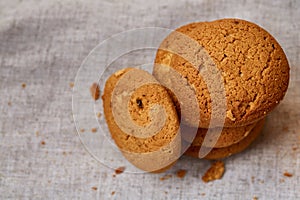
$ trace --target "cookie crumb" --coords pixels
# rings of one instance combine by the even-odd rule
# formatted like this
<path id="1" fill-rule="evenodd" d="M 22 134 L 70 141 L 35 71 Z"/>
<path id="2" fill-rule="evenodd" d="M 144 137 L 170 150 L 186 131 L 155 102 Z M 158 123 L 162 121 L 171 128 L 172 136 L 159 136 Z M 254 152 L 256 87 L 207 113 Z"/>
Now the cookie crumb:
<path id="1" fill-rule="evenodd" d="M 295 151 L 299 148 L 296 147 L 293 147 L 292 150 Z"/>
<path id="2" fill-rule="evenodd" d="M 72 82 L 69 83 L 70 88 L 73 88 L 74 87 L 74 83 Z"/>
<path id="3" fill-rule="evenodd" d="M 116 177 L 116 175 L 114 174 L 111 176 Z"/>
<path id="4" fill-rule="evenodd" d="M 65 157 L 67 154 L 64 150 L 62 153 Z"/>
<path id="5" fill-rule="evenodd" d="M 91 188 L 96 191 L 98 188 L 94 186 L 94 187 Z"/>
<path id="6" fill-rule="evenodd" d="M 286 132 L 290 130 L 289 129 L 288 126 L 284 126 L 283 128 L 282 126 L 282 131 Z"/>
<path id="7" fill-rule="evenodd" d="M 207 194 L 205 193 L 201 193 L 201 196 L 205 196 Z"/>
<path id="8" fill-rule="evenodd" d="M 23 89 L 26 88 L 26 83 L 22 83 L 22 85 L 21 85 Z"/>
<path id="9" fill-rule="evenodd" d="M 260 183 L 263 184 L 264 184 L 264 180 L 260 180 Z"/>
<path id="10" fill-rule="evenodd" d="M 13 105 L 12 104 L 9 100 L 8 105 L 9 106 Z"/>
<path id="11" fill-rule="evenodd" d="M 288 172 L 285 172 L 283 175 L 287 177 L 292 177 L 294 175 Z"/>
<path id="12" fill-rule="evenodd" d="M 177 171 L 176 174 L 178 178 L 184 178 L 187 172 L 186 170 L 181 169 Z"/>
<path id="13" fill-rule="evenodd" d="M 97 128 L 92 128 L 91 131 L 92 133 L 96 133 L 97 132 Z"/>
<path id="14" fill-rule="evenodd" d="M 90 88 L 90 92 L 92 97 L 95 101 L 99 99 L 100 95 L 100 89 L 98 84 L 97 83 L 93 83 Z"/>
<path id="15" fill-rule="evenodd" d="M 168 175 L 164 175 L 163 177 L 160 177 L 160 180 L 163 181 L 168 179 L 172 177 L 172 175 L 170 174 L 166 174 Z"/>
<path id="16" fill-rule="evenodd" d="M 45 145 L 47 143 L 45 141 L 41 141 L 40 143 L 41 145 Z"/>
<path id="17" fill-rule="evenodd" d="M 284 183 L 286 181 L 284 179 L 280 179 L 279 181 L 280 183 Z"/>
<path id="18" fill-rule="evenodd" d="M 114 195 L 115 193 L 115 191 L 113 191 L 112 190 L 111 195 Z"/>
<path id="19" fill-rule="evenodd" d="M 101 113 L 99 111 L 97 114 L 98 119 L 99 118 L 101 117 Z"/>
<path id="20" fill-rule="evenodd" d="M 124 172 L 125 168 L 126 167 L 120 167 L 116 169 L 115 172 L 116 174 L 120 174 Z"/>
<path id="21" fill-rule="evenodd" d="M 114 74 L 116 77 L 118 77 L 125 73 L 126 69 L 122 69 L 118 71 Z"/>
<path id="22" fill-rule="evenodd" d="M 224 163 L 225 162 L 220 161 L 216 161 L 216 162 L 211 165 L 211 166 L 206 172 L 203 176 L 202 179 L 204 182 L 207 182 L 219 179 L 221 179 L 223 175 L 225 170 Z"/>
<path id="23" fill-rule="evenodd" d="M 254 196 L 253 199 L 254 200 L 258 200 L 258 197 Z"/>
<path id="24" fill-rule="evenodd" d="M 81 128 L 83 129 L 80 129 L 81 134 L 82 133 L 85 132 L 85 129 Z"/>

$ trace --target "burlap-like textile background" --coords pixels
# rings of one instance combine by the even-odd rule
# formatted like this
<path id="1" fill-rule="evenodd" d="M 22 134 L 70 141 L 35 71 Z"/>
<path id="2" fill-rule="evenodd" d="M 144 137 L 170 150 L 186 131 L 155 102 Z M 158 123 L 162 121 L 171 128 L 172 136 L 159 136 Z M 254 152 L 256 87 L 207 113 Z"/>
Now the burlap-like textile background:
<path id="1" fill-rule="evenodd" d="M 166 0 L 162 1 L 137 0 L 121 1 L 114 0 L 92 1 L 87 0 L 65 1 L 1 1 L 0 2 L 0 199 L 171 199 L 251 199 L 255 196 L 261 199 L 300 199 L 300 86 L 300 1 L 293 0 L 253 1 L 211 1 L 207 0 L 177 1 Z M 69 84 L 73 82 L 77 71 L 82 61 L 97 44 L 112 35 L 129 29 L 153 26 L 169 28 L 174 28 L 189 22 L 211 20 L 226 17 L 237 17 L 252 21 L 262 26 L 275 36 L 286 52 L 291 66 L 291 78 L 290 87 L 284 101 L 270 114 L 262 136 L 249 150 L 226 160 L 226 171 L 222 180 L 204 184 L 200 178 L 211 163 L 207 161 L 201 161 L 184 157 L 169 171 L 163 174 L 136 174 L 124 173 L 113 177 L 114 170 L 102 165 L 86 152 L 77 136 L 72 116 L 72 90 Z M 187 169 L 187 174 L 182 180 L 173 175 L 179 169 Z M 161 181 L 160 177 L 171 173 L 171 178 Z M 292 177 L 283 176 L 285 172 L 292 173 Z M 22 88 L 22 83 L 26 83 L 26 87 Z"/>

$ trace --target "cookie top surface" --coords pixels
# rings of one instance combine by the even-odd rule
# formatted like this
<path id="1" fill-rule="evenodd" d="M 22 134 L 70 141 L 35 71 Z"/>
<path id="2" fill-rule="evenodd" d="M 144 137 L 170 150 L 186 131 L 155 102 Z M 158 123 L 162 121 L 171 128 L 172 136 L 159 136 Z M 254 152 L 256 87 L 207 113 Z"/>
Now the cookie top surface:
<path id="1" fill-rule="evenodd" d="M 180 27 L 176 31 L 187 36 L 197 43 L 203 49 L 195 52 L 194 48 L 186 47 L 182 50 L 182 44 L 178 44 L 179 47 L 177 52 L 168 50 L 171 44 L 183 42 L 178 39 L 168 36 L 162 43 L 157 53 L 155 63 L 170 66 L 187 79 L 189 83 L 196 91 L 200 111 L 201 119 L 199 127 L 208 128 L 211 116 L 212 100 L 207 85 L 199 72 L 205 63 L 200 61 L 200 65 L 194 66 L 190 60 L 194 58 L 203 59 L 203 50 L 210 58 L 213 62 L 216 68 L 220 71 L 225 90 L 226 100 L 226 112 L 225 127 L 243 126 L 254 122 L 262 118 L 276 106 L 283 98 L 288 87 L 289 79 L 289 67 L 287 59 L 281 47 L 275 39 L 267 31 L 255 24 L 247 21 L 236 19 L 223 19 L 210 22 L 193 23 Z M 153 73 L 156 78 L 164 66 L 155 66 Z M 187 119 L 188 124 L 195 126 L 197 125 Z M 158 81 L 165 81 L 158 76 Z"/>
<path id="2" fill-rule="evenodd" d="M 114 141 L 123 154 L 132 164 L 141 169 L 147 171 L 157 171 L 164 169 L 173 164 L 180 156 L 181 145 L 179 125 L 179 120 L 173 102 L 165 88 L 159 84 L 155 78 L 150 74 L 142 70 L 131 68 L 126 68 L 115 73 L 106 81 L 104 92 L 102 97 L 105 117 L 109 130 Z M 156 160 L 155 164 L 152 160 Z"/>
<path id="3" fill-rule="evenodd" d="M 120 80 L 122 78 L 130 72 L 132 76 L 139 76 L 138 73 L 142 71 L 140 70 L 132 68 L 127 68 L 113 74 L 107 81 L 105 87 L 103 97 L 102 95 L 104 110 L 104 114 L 112 136 L 116 143 L 121 149 L 136 152 L 150 152 L 158 149 L 172 140 L 177 135 L 179 128 L 179 122 L 174 105 L 165 88 L 158 83 L 154 78 L 146 84 L 142 84 L 131 93 L 127 91 L 116 92 L 116 99 L 113 98 L 113 92 L 116 91 L 116 87 Z M 165 121 L 162 127 L 158 130 L 154 130 L 153 134 L 144 136 L 142 131 L 148 131 L 143 129 L 149 124 L 155 122 L 151 116 L 151 112 L 156 112 L 157 110 L 159 115 L 154 115 L 154 117 L 159 117 L 159 121 Z M 122 115 L 124 115 L 123 110 L 117 110 L 113 113 L 113 104 L 120 104 L 119 100 L 125 99 L 125 95 L 129 96 L 128 102 L 122 102 L 129 115 L 125 116 L 131 118 L 119 118 L 124 120 L 124 124 L 119 124 L 115 121 Z M 132 128 L 138 128 L 138 135 L 134 135 L 133 130 L 129 129 L 127 133 L 127 127 L 119 127 L 122 126 L 129 126 L 130 123 L 137 125 Z M 152 107 L 156 105 L 162 105 L 165 112 L 166 113 L 159 113 L 158 109 Z M 139 82 L 135 78 L 131 79 L 126 78 L 125 82 Z M 128 84 L 121 83 L 121 85 L 126 91 Z M 146 72 L 142 72 L 144 76 L 140 78 L 140 81 L 145 80 L 145 74 Z M 167 116 L 162 118 L 164 114 Z"/>

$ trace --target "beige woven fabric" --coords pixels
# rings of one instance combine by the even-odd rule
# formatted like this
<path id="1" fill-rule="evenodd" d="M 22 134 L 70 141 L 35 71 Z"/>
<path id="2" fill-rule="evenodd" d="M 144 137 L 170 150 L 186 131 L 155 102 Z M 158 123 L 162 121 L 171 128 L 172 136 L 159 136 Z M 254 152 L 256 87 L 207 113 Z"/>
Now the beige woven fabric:
<path id="1" fill-rule="evenodd" d="M 178 1 L 167 0 L 163 1 L 136 0 L 120 1 L 113 0 L 93 1 L 88 0 L 64 1 L 4 1 L 0 2 L 0 199 L 171 199 L 251 199 L 256 196 L 260 199 L 300 199 L 300 169 L 300 45 L 300 1 L 293 0 L 253 1 L 210 1 L 206 0 Z M 287 54 L 291 68 L 291 80 L 288 92 L 283 102 L 269 115 L 262 137 L 247 151 L 225 160 L 226 172 L 221 180 L 203 184 L 201 177 L 210 164 L 208 161 L 201 161 L 184 157 L 169 171 L 163 174 L 142 174 L 122 173 L 113 178 L 114 170 L 96 161 L 84 148 L 77 135 L 72 116 L 72 90 L 70 86 L 82 61 L 97 44 L 112 35 L 129 29 L 154 26 L 158 27 L 175 28 L 188 22 L 210 20 L 226 17 L 236 17 L 252 21 L 262 26 L 275 36 Z M 183 179 L 177 178 L 175 172 L 179 169 L 184 169 L 188 172 Z M 166 174 L 172 174 L 171 178 L 161 182 L 160 178 Z M 292 177 L 283 176 L 285 172 L 292 173 Z M 24 82 L 26 87 L 21 87 Z"/>

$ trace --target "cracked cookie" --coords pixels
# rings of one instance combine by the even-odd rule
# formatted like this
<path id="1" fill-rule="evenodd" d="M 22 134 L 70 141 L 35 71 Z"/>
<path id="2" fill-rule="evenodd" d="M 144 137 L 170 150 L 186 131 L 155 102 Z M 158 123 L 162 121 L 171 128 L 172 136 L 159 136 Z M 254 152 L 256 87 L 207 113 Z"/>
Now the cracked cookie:
<path id="1" fill-rule="evenodd" d="M 225 110 L 218 110 L 218 106 L 215 106 L 215 113 L 225 120 L 224 127 L 231 127 L 244 126 L 258 121 L 266 116 L 283 98 L 288 87 L 289 79 L 289 66 L 288 61 L 282 48 L 272 35 L 258 25 L 244 20 L 236 19 L 222 19 L 217 21 L 192 23 L 179 28 L 164 39 L 157 51 L 153 73 L 157 80 L 168 87 L 172 88 L 176 84 L 176 80 L 169 77 L 170 68 L 174 70 L 186 79 L 187 84 L 195 91 L 195 97 L 198 101 L 198 108 L 186 106 L 182 104 L 189 104 L 189 101 L 192 97 L 188 95 L 181 95 L 187 99 L 179 103 L 181 110 L 180 112 L 185 123 L 191 126 L 205 128 L 210 127 L 213 111 L 213 103 L 220 102 L 223 98 Z M 222 118 L 212 125 L 216 127 L 223 125 Z M 199 109 L 200 120 L 196 120 L 192 117 L 196 114 Z M 214 83 L 218 81 L 222 83 L 223 89 Z M 216 98 L 217 94 L 223 93 L 220 98 Z M 219 73 L 219 77 L 211 75 Z M 173 94 L 173 100 L 176 101 L 176 99 Z"/>

